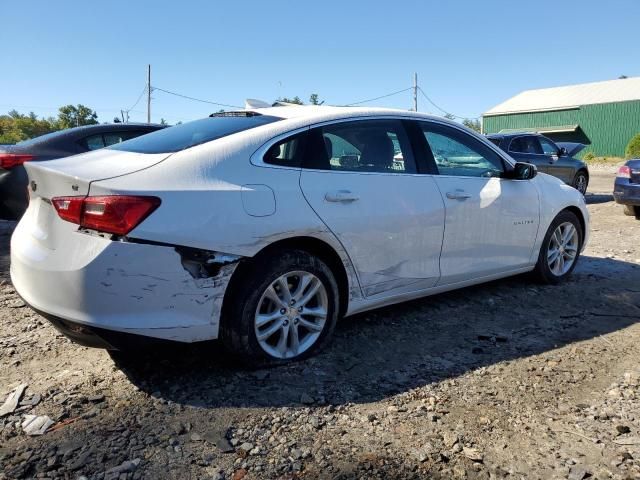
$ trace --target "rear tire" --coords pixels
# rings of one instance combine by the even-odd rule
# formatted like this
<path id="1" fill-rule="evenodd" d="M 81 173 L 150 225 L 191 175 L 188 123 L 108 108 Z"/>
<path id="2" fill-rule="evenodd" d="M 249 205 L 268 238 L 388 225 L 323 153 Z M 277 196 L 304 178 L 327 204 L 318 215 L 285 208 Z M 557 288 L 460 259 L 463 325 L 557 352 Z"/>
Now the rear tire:
<path id="1" fill-rule="evenodd" d="M 629 216 L 633 216 L 637 219 L 640 220 L 640 206 L 626 205 L 624 205 L 624 209 L 623 210 L 624 214 Z"/>
<path id="2" fill-rule="evenodd" d="M 587 189 L 589 181 L 588 174 L 582 170 L 577 172 L 573 180 L 572 186 L 585 196 Z"/>
<path id="3" fill-rule="evenodd" d="M 339 293 L 337 283 L 331 270 L 322 260 L 304 251 L 298 250 L 276 250 L 253 260 L 253 264 L 241 273 L 242 277 L 233 283 L 233 290 L 225 301 L 230 303 L 224 307 L 221 328 L 221 338 L 225 348 L 246 364 L 254 366 L 281 364 L 304 359 L 314 354 L 327 344 L 337 322 Z"/>
<path id="4" fill-rule="evenodd" d="M 584 237 L 581 224 L 575 214 L 566 210 L 559 213 L 551 223 L 542 243 L 534 273 L 538 280 L 547 284 L 557 284 L 563 282 L 570 276 L 578 261 Z"/>

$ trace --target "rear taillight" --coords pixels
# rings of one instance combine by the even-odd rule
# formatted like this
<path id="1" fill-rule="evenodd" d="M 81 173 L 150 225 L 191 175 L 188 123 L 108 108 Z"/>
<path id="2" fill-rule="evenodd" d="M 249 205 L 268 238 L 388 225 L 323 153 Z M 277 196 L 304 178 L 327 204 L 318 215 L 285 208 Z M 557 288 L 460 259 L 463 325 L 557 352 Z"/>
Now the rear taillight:
<path id="1" fill-rule="evenodd" d="M 32 160 L 35 157 L 32 155 L 22 154 L 4 153 L 0 153 L 0 167 L 6 169 L 12 168 L 19 165 L 22 165 L 24 162 Z"/>
<path id="2" fill-rule="evenodd" d="M 631 177 L 631 169 L 629 166 L 625 165 L 620 167 L 617 173 L 617 177 L 630 179 Z"/>
<path id="3" fill-rule="evenodd" d="M 86 228 L 119 235 L 126 235 L 138 225 L 160 205 L 161 201 L 158 197 L 140 196 L 112 195 L 114 196 L 91 196 L 87 197 L 77 196 L 52 198 L 52 203 L 58 214 L 62 219 Z"/>

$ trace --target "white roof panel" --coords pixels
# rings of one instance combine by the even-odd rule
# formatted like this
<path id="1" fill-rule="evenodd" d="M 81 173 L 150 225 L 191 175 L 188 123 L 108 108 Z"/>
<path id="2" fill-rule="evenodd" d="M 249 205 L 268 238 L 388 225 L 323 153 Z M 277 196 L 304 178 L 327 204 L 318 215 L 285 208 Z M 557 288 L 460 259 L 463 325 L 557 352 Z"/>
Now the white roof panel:
<path id="1" fill-rule="evenodd" d="M 573 85 L 524 91 L 487 111 L 485 116 L 509 113 L 558 110 L 574 108 L 584 105 L 640 100 L 640 76 L 630 78 Z"/>

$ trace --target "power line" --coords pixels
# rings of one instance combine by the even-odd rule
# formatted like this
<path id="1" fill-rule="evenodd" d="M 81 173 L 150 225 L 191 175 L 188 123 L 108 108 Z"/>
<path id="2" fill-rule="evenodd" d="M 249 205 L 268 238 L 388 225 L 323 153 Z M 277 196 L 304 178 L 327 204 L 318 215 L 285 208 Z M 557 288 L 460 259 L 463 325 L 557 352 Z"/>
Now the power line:
<path id="1" fill-rule="evenodd" d="M 476 119 L 481 117 L 466 117 L 453 114 L 449 112 L 448 112 L 440 107 L 431 100 L 422 89 L 419 85 L 417 88 L 428 102 L 437 109 L 446 115 L 448 115 L 454 118 L 461 119 Z"/>
<path id="2" fill-rule="evenodd" d="M 172 95 L 180 97 L 191 100 L 223 107 L 236 108 L 242 109 L 245 108 L 236 105 L 232 105 L 201 99 L 189 96 L 174 92 L 170 91 L 157 87 L 153 87 L 153 90 L 157 90 Z"/>
<path id="3" fill-rule="evenodd" d="M 133 110 L 137 105 L 146 91 L 147 91 L 147 86 L 145 85 L 139 96 L 135 102 L 129 109 L 128 109 L 124 111 L 129 112 Z"/>
<path id="4" fill-rule="evenodd" d="M 342 106 L 352 106 L 377 100 L 395 95 L 411 90 L 412 90 L 413 87 L 409 87 L 404 89 L 384 95 L 378 97 L 360 101 L 344 105 Z"/>

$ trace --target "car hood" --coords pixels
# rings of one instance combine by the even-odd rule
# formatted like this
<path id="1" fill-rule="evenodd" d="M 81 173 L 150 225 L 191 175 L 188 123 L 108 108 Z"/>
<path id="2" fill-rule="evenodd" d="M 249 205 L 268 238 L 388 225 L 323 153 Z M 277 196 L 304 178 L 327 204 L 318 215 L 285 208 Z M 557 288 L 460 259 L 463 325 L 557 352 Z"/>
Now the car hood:
<path id="1" fill-rule="evenodd" d="M 561 148 L 565 148 L 567 152 L 568 156 L 573 157 L 581 151 L 587 146 L 581 143 L 567 142 L 556 142 L 556 145 Z"/>

